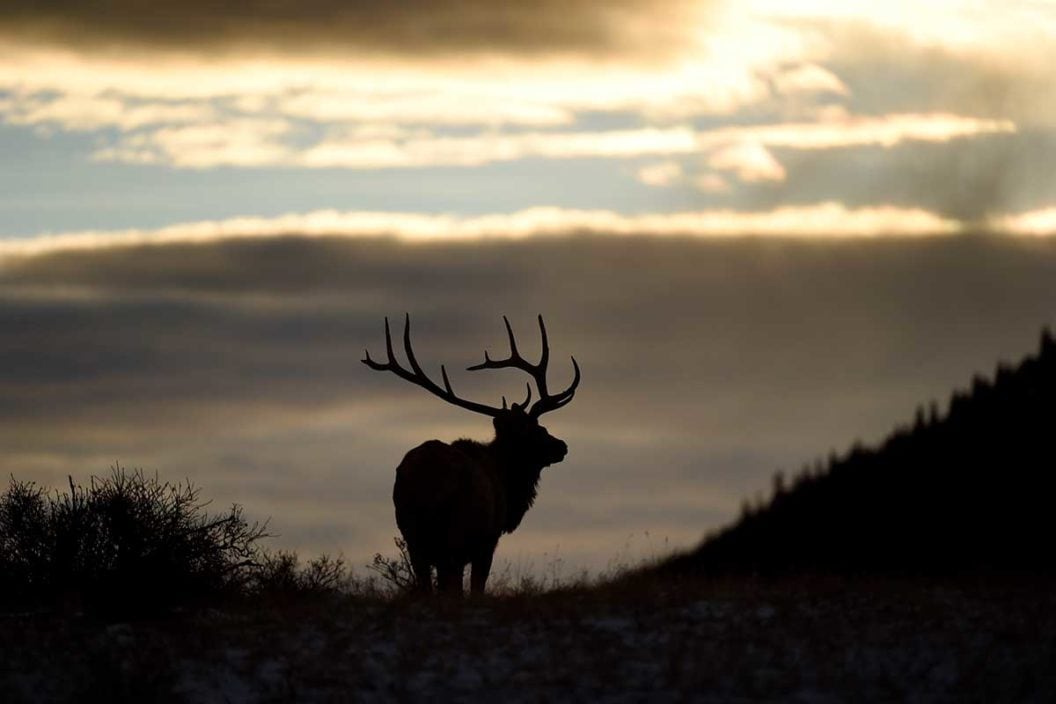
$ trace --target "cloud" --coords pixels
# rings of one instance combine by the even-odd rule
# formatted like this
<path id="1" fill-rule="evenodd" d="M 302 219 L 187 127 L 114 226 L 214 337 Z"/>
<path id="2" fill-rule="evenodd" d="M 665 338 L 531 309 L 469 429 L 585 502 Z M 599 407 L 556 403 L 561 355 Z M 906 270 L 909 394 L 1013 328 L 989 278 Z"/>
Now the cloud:
<path id="1" fill-rule="evenodd" d="M 1037 154 L 1019 147 L 1052 130 L 1050 80 L 1052 11 L 1013 1 L 1006 12 L 982 12 L 970 3 L 944 2 L 921 12 L 929 26 L 901 3 L 877 8 L 842 3 L 707 2 L 699 13 L 685 3 L 508 3 L 440 2 L 431 13 L 413 1 L 374 8 L 377 21 L 351 30 L 342 25 L 368 11 L 365 4 L 269 4 L 255 13 L 194 3 L 161 19 L 119 1 L 53 10 L 21 2 L 0 11 L 0 25 L 11 32 L 0 48 L 0 120 L 27 130 L 3 130 L 30 151 L 60 151 L 47 134 L 79 132 L 62 143 L 63 158 L 83 172 L 119 178 L 121 164 L 155 167 L 135 170 L 158 183 L 220 178 L 230 168 L 305 184 L 328 175 L 307 170 L 392 170 L 371 183 L 395 184 L 393 193 L 412 193 L 428 180 L 429 209 L 466 208 L 473 180 L 516 178 L 528 173 L 553 189 L 572 172 L 606 167 L 568 161 L 608 160 L 617 164 L 605 178 L 566 188 L 560 204 L 607 209 L 628 193 L 637 211 L 713 206 L 749 213 L 837 201 L 848 210 L 891 207 L 961 221 L 1035 209 L 1051 201 Z M 350 206 L 343 194 L 317 192 L 271 204 L 269 213 Z M 506 210 L 552 200 L 513 182 L 499 202 L 474 204 L 471 211 Z M 403 41 L 414 26 L 425 32 L 468 33 L 465 51 Z M 223 207 L 178 206 L 170 199 L 171 220 L 217 217 Z M 301 32 L 320 26 L 321 42 L 304 51 L 291 47 Z M 418 208 L 394 197 L 361 201 L 357 207 Z M 684 173 L 678 177 L 641 167 L 678 161 Z M 549 40 L 546 27 L 558 18 L 571 28 Z M 336 174 L 334 181 L 366 183 L 366 174 Z M 85 41 L 50 42 L 75 28 Z M 212 175 L 168 173 L 169 168 L 218 171 Z M 326 39 L 350 31 L 344 50 Z M 643 187 L 666 180 L 682 187 L 668 190 Z M 994 155 L 995 144 L 1012 145 L 1006 155 Z M 279 26 L 288 28 L 289 42 L 276 38 Z M 225 213 L 251 212 L 231 203 Z"/>
<path id="2" fill-rule="evenodd" d="M 1044 3 L 1033 0 L 936 0 L 925 5 L 911 2 L 896 1 L 879 5 L 871 3 L 849 3 L 838 0 L 812 0 L 790 3 L 779 0 L 750 0 L 744 4 L 745 11 L 780 21 L 797 23 L 816 22 L 824 26 L 859 27 L 870 31 L 904 37 L 921 47 L 937 47 L 945 50 L 979 54 L 1024 44 L 1022 55 L 1030 54 L 1032 43 L 1056 38 L 1056 17 Z"/>
<path id="3" fill-rule="evenodd" d="M 431 136 L 401 140 L 330 139 L 313 146 L 296 158 L 302 165 L 310 167 L 346 167 L 373 168 L 437 166 L 442 165 L 471 166 L 498 161 L 508 161 L 529 158 L 624 158 L 649 155 L 684 154 L 696 151 L 696 139 L 692 130 L 684 126 L 664 129 L 650 128 L 596 132 L 567 132 L 521 133 L 459 137 Z"/>
<path id="4" fill-rule="evenodd" d="M 518 125 L 534 127 L 564 125 L 574 122 L 573 113 L 569 106 L 518 97 L 514 94 L 502 95 L 496 91 L 474 90 L 463 85 L 461 91 L 430 90 L 419 92 L 372 90 L 363 92 L 318 89 L 277 96 L 274 101 L 275 109 L 284 116 L 322 122 L 336 122 L 347 121 L 370 124 L 421 125 Z"/>
<path id="5" fill-rule="evenodd" d="M 23 37 L 0 48 L 0 92 L 7 91 L 15 102 L 39 102 L 74 96 L 81 100 L 120 100 L 128 107 L 149 103 L 199 103 L 222 109 L 223 113 L 336 123 L 351 121 L 427 125 L 568 125 L 581 112 L 647 112 L 651 123 L 678 121 L 693 115 L 727 114 L 767 98 L 769 86 L 759 74 L 775 59 L 763 50 L 730 56 L 700 49 L 677 60 L 657 63 L 626 53 L 602 62 L 562 55 L 429 59 L 413 55 L 382 59 L 354 52 L 342 57 L 232 55 L 205 57 L 191 53 L 159 54 L 146 48 L 113 54 L 35 45 Z"/>
<path id="6" fill-rule="evenodd" d="M 1033 236 L 1056 236 L 1056 206 L 1047 207 L 1022 213 L 994 217 L 989 221 L 990 226 L 1000 231 L 1018 235 Z"/>
<path id="7" fill-rule="evenodd" d="M 122 140 L 115 146 L 100 148 L 93 153 L 93 158 L 99 161 L 113 161 L 142 164 L 164 163 L 183 168 L 203 168 L 219 166 L 233 166 L 248 167 L 279 164 L 296 159 L 296 152 L 281 140 L 293 131 L 288 123 L 282 120 L 236 119 L 224 122 L 160 127 L 148 133 L 137 133 Z"/>
<path id="8" fill-rule="evenodd" d="M 0 33 L 12 38 L 110 51 L 115 48 L 159 49 L 221 53 L 254 50 L 261 52 L 426 55 L 456 55 L 495 52 L 531 55 L 550 51 L 602 55 L 633 50 L 655 53 L 689 41 L 684 27 L 696 24 L 707 4 L 674 0 L 524 0 L 496 3 L 489 0 L 403 0 L 381 3 L 358 0 L 251 0 L 234 5 L 198 0 L 162 7 L 131 0 L 90 0 L 74 3 L 40 3 L 29 0 L 10 0 L 0 10 Z"/>
<path id="9" fill-rule="evenodd" d="M 843 7 L 840 3 L 707 2 L 608 0 L 604 2 L 541 0 L 495 3 L 485 0 L 406 1 L 383 4 L 359 2 L 254 2 L 234 8 L 201 2 L 165 12 L 126 0 L 99 1 L 76 4 L 8 3 L 0 12 L 0 30 L 10 33 L 0 64 L 0 90 L 12 90 L 20 102 L 45 92 L 123 100 L 223 100 L 251 112 L 331 123 L 339 121 L 493 125 L 568 125 L 584 112 L 637 112 L 654 124 L 704 115 L 731 115 L 746 108 L 780 115 L 786 96 L 799 96 L 803 109 L 838 98 L 868 114 L 961 114 L 1023 122 L 1041 102 L 1053 103 L 1045 87 L 1056 17 L 1022 1 L 986 14 L 964 2 L 946 2 L 928 11 L 930 26 L 905 8 Z M 277 50 L 246 53 L 245 42 Z M 314 56 L 336 48 L 338 55 Z M 66 116 L 55 124 L 77 123 Z"/>
<path id="10" fill-rule="evenodd" d="M 805 63 L 791 68 L 776 75 L 773 79 L 777 92 L 783 95 L 809 93 L 829 93 L 844 96 L 850 94 L 847 86 L 833 73 L 823 67 L 810 63 Z"/>
<path id="11" fill-rule="evenodd" d="M 705 172 L 694 177 L 693 182 L 694 187 L 698 190 L 705 193 L 713 194 L 728 193 L 731 189 L 730 185 L 723 177 L 718 174 Z"/>
<path id="12" fill-rule="evenodd" d="M 636 175 L 639 181 L 646 185 L 657 187 L 663 187 L 672 185 L 681 179 L 683 175 L 683 171 L 682 166 L 678 162 L 669 160 L 655 163 L 644 166 L 638 170 Z"/>
<path id="13" fill-rule="evenodd" d="M 796 123 L 726 127 L 699 131 L 685 125 L 661 128 L 651 127 L 624 130 L 479 133 L 467 136 L 438 135 L 427 130 L 353 129 L 323 136 L 315 142 L 307 142 L 288 122 L 278 119 L 239 118 L 220 122 L 159 127 L 118 138 L 116 144 L 98 149 L 93 157 L 102 161 L 166 164 L 179 168 L 278 166 L 367 169 L 469 166 L 534 158 L 557 159 L 601 158 L 618 159 L 646 156 L 685 155 L 712 151 L 710 159 L 730 169 L 734 160 L 743 165 L 744 180 L 780 180 L 780 165 L 766 149 L 767 145 L 792 149 L 831 149 L 874 144 L 889 147 L 908 141 L 943 142 L 989 134 L 1015 132 L 1015 125 L 1007 121 L 979 119 L 947 114 L 914 115 L 902 114 L 873 117 L 844 116 L 821 123 Z"/>
<path id="14" fill-rule="evenodd" d="M 0 11 L 0 28 L 11 32 L 0 62 L 0 118 L 12 125 L 97 133 L 92 157 L 98 161 L 200 169 L 224 167 L 345 168 L 353 169 L 463 167 L 536 158 L 662 158 L 679 155 L 770 151 L 767 180 L 773 182 L 783 161 L 772 149 L 839 149 L 870 144 L 893 146 L 910 141 L 946 141 L 1014 131 L 1023 112 L 974 99 L 1008 85 L 1007 95 L 1026 96 L 1048 65 L 1030 42 L 1023 51 L 1007 51 L 1023 32 L 1001 20 L 1001 42 L 983 41 L 978 18 L 958 2 L 942 6 L 954 34 L 980 40 L 938 43 L 942 34 L 922 38 L 904 11 L 847 9 L 825 2 L 791 8 L 771 3 L 649 3 L 636 0 L 561 3 L 545 0 L 497 4 L 478 0 L 370 5 L 363 3 L 254 3 L 236 10 L 201 2 L 161 14 L 119 0 L 66 7 L 19 2 Z M 712 193 L 721 190 L 714 178 L 698 175 Z M 952 90 L 981 81 L 993 90 Z M 894 81 L 879 71 L 889 63 L 901 78 Z"/>
<path id="15" fill-rule="evenodd" d="M 629 61 L 600 64 L 565 59 L 456 61 L 448 63 L 381 62 L 360 57 L 329 61 L 304 57 L 260 58 L 237 56 L 208 60 L 192 56 L 158 57 L 146 52 L 116 58 L 15 44 L 4 49 L 0 66 L 0 119 L 10 124 L 47 127 L 66 131 L 119 129 L 119 135 L 100 134 L 110 147 L 122 147 L 121 140 L 146 137 L 162 139 L 151 127 L 201 127 L 228 124 L 235 130 L 246 120 L 284 120 L 291 130 L 309 126 L 307 146 L 341 147 L 359 128 L 394 126 L 431 129 L 469 127 L 477 129 L 459 136 L 485 138 L 498 128 L 512 126 L 534 129 L 576 125 L 584 114 L 648 115 L 647 127 L 662 130 L 696 115 L 728 114 L 766 98 L 768 88 L 750 57 L 737 67 L 713 56 L 698 56 L 672 66 Z"/>
<path id="16" fill-rule="evenodd" d="M 45 96 L 38 94 L 32 94 L 17 100 L 9 99 L 0 106 L 0 111 L 10 125 L 57 126 L 70 131 L 91 131 L 112 128 L 124 131 L 131 131 L 150 126 L 174 123 L 201 123 L 216 119 L 216 110 L 210 105 L 198 103 L 187 103 L 157 102 L 138 104 L 114 96 L 56 95 Z"/>
<path id="17" fill-rule="evenodd" d="M 825 121 L 781 124 L 725 127 L 702 133 L 698 136 L 698 142 L 703 145 L 728 143 L 738 141 L 752 141 L 765 146 L 807 150 L 872 145 L 891 147 L 908 141 L 943 142 L 980 135 L 1016 132 L 1016 124 L 1008 120 L 981 119 L 945 113 L 925 114 L 894 114 L 875 116 L 858 116 L 839 114 Z"/>
<path id="18" fill-rule="evenodd" d="M 718 56 L 698 55 L 669 66 L 627 61 L 599 64 L 565 59 L 460 61 L 448 63 L 378 62 L 356 57 L 332 61 L 296 57 L 280 59 L 237 57 L 210 60 L 181 56 L 160 59 L 147 53 L 117 59 L 14 44 L 4 52 L 5 61 L 0 66 L 0 90 L 10 90 L 17 100 L 42 100 L 65 95 L 117 98 L 134 105 L 137 101 L 216 101 L 249 113 L 264 112 L 323 122 L 350 120 L 395 122 L 401 124 L 504 124 L 549 125 L 566 123 L 575 111 L 646 112 L 656 121 L 669 121 L 702 114 L 727 114 L 768 97 L 767 83 L 755 75 L 760 59 L 745 56 L 736 66 Z"/>
<path id="19" fill-rule="evenodd" d="M 707 166 L 718 171 L 733 172 L 740 180 L 745 182 L 782 181 L 787 177 L 783 167 L 761 143 L 743 142 L 720 148 L 707 158 Z"/>
<path id="20" fill-rule="evenodd" d="M 608 210 L 584 210 L 538 207 L 507 214 L 468 216 L 324 210 L 300 214 L 294 213 L 272 218 L 246 217 L 178 224 L 152 230 L 84 231 L 0 240 L 0 258 L 32 256 L 51 252 L 179 243 L 204 243 L 235 239 L 287 236 L 294 232 L 300 237 L 336 237 L 354 239 L 389 237 L 405 242 L 422 243 L 518 240 L 545 237 L 564 237 L 587 233 L 612 236 L 688 237 L 705 238 L 757 237 L 809 239 L 820 238 L 893 237 L 946 235 L 958 232 L 961 224 L 921 210 L 880 206 L 852 210 L 832 201 L 808 206 L 778 208 L 764 212 L 721 210 L 627 215 Z"/>
<path id="21" fill-rule="evenodd" d="M 811 204 L 838 195 L 840 202 L 853 209 L 881 202 L 900 207 L 916 207 L 984 229 L 989 218 L 1044 208 L 1056 200 L 1056 183 L 1050 178 L 1051 165 L 1056 158 L 1056 135 L 1046 131 L 1018 130 L 1013 133 L 995 133 L 957 142 L 916 142 L 912 148 L 889 149 L 877 144 L 831 150 L 772 149 L 787 173 L 786 181 L 779 183 L 741 184 L 723 203 L 741 209 L 768 210 L 782 205 Z"/>
<path id="22" fill-rule="evenodd" d="M 956 111 L 960 113 L 1013 121 L 1023 127 L 1056 126 L 1056 99 L 1047 88 L 1050 82 L 1050 68 L 1056 60 L 1056 12 L 1033 3 L 1037 18 L 1021 13 L 1027 3 L 1014 2 L 977 15 L 975 28 L 965 32 L 966 38 L 958 42 L 953 20 L 928 26 L 919 22 L 914 26 L 928 34 L 920 37 L 913 28 L 887 27 L 864 21 L 838 23 L 822 19 L 803 25 L 827 36 L 830 44 L 823 62 L 848 88 L 847 106 L 858 113 Z"/>

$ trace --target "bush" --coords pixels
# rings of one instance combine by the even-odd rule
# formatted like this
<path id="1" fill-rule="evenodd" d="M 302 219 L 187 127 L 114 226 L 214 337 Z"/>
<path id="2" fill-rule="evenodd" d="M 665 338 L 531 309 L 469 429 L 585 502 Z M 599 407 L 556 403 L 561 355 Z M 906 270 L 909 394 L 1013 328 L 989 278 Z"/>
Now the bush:
<path id="1" fill-rule="evenodd" d="M 270 598 L 283 598 L 304 595 L 337 595 L 351 590 L 351 576 L 343 559 L 324 555 L 309 561 L 304 567 L 300 567 L 300 560 L 296 553 L 288 551 L 264 554 L 252 582 L 250 592 L 255 595 Z"/>
<path id="2" fill-rule="evenodd" d="M 208 602 L 245 593 L 266 558 L 258 543 L 266 536 L 266 525 L 248 522 L 238 504 L 221 514 L 208 515 L 198 489 L 189 482 L 170 484 L 137 470 L 130 473 L 117 466 L 106 479 L 93 477 L 87 487 L 70 482 L 68 491 L 49 491 L 33 483 L 14 480 L 0 497 L 0 610 L 14 610 L 60 604 L 87 610 L 125 614 L 166 609 L 180 605 Z"/>
<path id="3" fill-rule="evenodd" d="M 367 569 L 374 573 L 379 582 L 376 586 L 380 592 L 391 594 L 407 594 L 415 591 L 416 579 L 405 540 L 399 537 L 394 537 L 394 543 L 398 552 L 396 557 L 385 556 L 380 553 L 375 553 L 372 562 L 367 565 Z M 435 581 L 431 572 L 429 578 L 434 581 L 435 589 Z"/>

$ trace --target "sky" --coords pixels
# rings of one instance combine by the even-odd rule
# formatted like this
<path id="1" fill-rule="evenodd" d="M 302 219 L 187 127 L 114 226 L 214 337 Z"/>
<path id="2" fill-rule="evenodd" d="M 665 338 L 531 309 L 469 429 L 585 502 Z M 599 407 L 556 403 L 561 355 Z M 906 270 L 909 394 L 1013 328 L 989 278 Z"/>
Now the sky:
<path id="1" fill-rule="evenodd" d="M 686 546 L 735 516 L 743 499 L 765 492 L 775 469 L 790 471 L 858 440 L 875 441 L 922 404 L 1031 351 L 1056 302 L 1056 100 L 1050 77 L 1056 58 L 1056 3 L 1045 0 L 893 2 L 666 0 L 399 0 L 156 4 L 127 0 L 43 3 L 15 0 L 0 7 L 0 402 L 3 472 L 53 485 L 105 472 L 116 461 L 173 479 L 191 478 L 220 504 L 238 501 L 253 515 L 270 516 L 280 546 L 345 553 L 355 564 L 392 544 L 391 472 L 405 451 L 427 438 L 488 437 L 488 422 L 358 363 L 364 348 L 382 352 L 384 317 L 412 313 L 420 360 L 458 370 L 503 347 L 504 313 L 531 350 L 536 313 L 546 316 L 553 346 L 552 387 L 572 373 L 556 361 L 574 353 L 584 372 L 577 399 L 544 421 L 572 449 L 566 462 L 545 471 L 538 504 L 499 553 L 529 569 L 561 556 L 571 570 Z M 515 376 L 456 373 L 455 385 L 488 404 L 522 386 Z"/>

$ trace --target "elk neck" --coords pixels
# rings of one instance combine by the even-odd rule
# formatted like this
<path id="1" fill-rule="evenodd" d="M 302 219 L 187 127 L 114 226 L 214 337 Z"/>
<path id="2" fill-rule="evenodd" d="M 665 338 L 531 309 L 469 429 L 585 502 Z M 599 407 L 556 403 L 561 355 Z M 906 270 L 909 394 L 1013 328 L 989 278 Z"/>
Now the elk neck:
<path id="1" fill-rule="evenodd" d="M 500 477 L 505 494 L 507 511 L 504 532 L 509 533 L 518 527 L 528 509 L 532 506 L 537 495 L 537 489 L 543 466 L 526 459 L 524 449 L 516 444 L 497 437 L 488 446 L 495 459 L 495 466 Z"/>

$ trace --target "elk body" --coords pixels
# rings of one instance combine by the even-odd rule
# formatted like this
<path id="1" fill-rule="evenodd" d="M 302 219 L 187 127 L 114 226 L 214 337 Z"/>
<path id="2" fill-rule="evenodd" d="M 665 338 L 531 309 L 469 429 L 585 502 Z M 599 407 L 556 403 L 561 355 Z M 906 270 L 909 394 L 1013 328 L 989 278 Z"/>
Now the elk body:
<path id="1" fill-rule="evenodd" d="M 568 388 L 557 394 L 549 394 L 546 377 L 550 351 L 542 316 L 538 318 L 542 342 L 541 359 L 534 365 L 520 357 L 509 321 L 503 317 L 509 339 L 510 357 L 493 361 L 486 351 L 484 361 L 467 370 L 515 368 L 527 372 L 535 383 L 540 398 L 529 407 L 532 397 L 531 382 L 524 403 L 494 407 L 459 398 L 452 389 L 445 367 L 441 366 L 443 388 L 432 381 L 422 370 L 411 347 L 409 315 L 405 321 L 403 343 L 410 370 L 401 367 L 394 354 L 387 317 L 385 323 L 387 363 L 375 362 L 368 353 L 362 361 L 373 370 L 390 371 L 454 405 L 492 418 L 496 437 L 488 444 L 465 439 L 447 443 L 432 439 L 409 451 L 397 468 L 393 496 L 397 524 L 405 541 L 419 590 L 431 591 L 431 569 L 436 567 L 439 590 L 460 593 L 465 565 L 471 564 L 471 592 L 483 593 L 500 535 L 514 531 L 534 501 L 542 468 L 561 461 L 567 453 L 567 444 L 549 434 L 538 422 L 541 415 L 570 403 L 581 378 L 578 365 L 573 357 L 574 379 Z"/>

